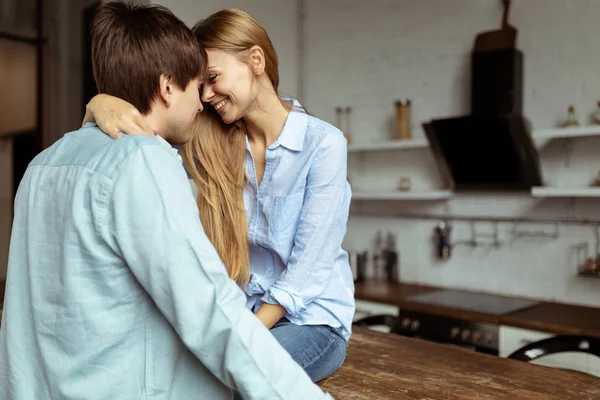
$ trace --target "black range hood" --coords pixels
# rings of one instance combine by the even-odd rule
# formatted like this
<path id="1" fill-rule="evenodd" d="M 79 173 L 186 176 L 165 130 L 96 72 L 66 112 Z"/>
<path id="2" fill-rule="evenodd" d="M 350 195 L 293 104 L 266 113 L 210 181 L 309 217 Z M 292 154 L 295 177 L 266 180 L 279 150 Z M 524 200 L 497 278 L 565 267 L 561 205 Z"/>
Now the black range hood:
<path id="1" fill-rule="evenodd" d="M 441 172 L 451 189 L 458 190 L 529 190 L 533 186 L 541 186 L 542 182 L 538 156 L 530 134 L 529 123 L 526 118 L 519 114 L 473 114 L 468 116 L 445 119 L 437 119 L 424 124 L 424 129 Z"/>
<path id="2" fill-rule="evenodd" d="M 457 190 L 528 190 L 533 186 L 542 186 L 542 177 L 538 155 L 531 133 L 531 125 L 522 112 L 522 88 L 523 54 L 514 48 L 517 32 L 507 21 L 510 3 L 505 1 L 502 30 L 483 33 L 477 37 L 471 59 L 471 114 L 452 118 L 434 119 L 423 124 L 424 129 L 443 176 L 451 188 Z"/>

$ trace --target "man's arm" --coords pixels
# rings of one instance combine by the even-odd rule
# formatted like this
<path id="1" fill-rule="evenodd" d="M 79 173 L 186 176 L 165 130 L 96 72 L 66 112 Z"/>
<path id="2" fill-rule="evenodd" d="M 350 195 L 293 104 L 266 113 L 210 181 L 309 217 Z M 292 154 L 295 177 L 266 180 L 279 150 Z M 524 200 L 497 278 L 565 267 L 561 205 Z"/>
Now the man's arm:
<path id="1" fill-rule="evenodd" d="M 228 276 L 221 260 L 202 229 L 196 204 L 191 193 L 188 181 L 179 161 L 163 147 L 147 143 L 136 150 L 115 184 L 111 199 L 112 215 L 111 234 L 119 252 L 139 282 L 147 292 L 193 354 L 218 378 L 229 386 L 238 390 L 248 399 L 327 399 L 331 397 L 321 391 L 278 343 L 267 329 L 245 306 L 245 295 Z"/>

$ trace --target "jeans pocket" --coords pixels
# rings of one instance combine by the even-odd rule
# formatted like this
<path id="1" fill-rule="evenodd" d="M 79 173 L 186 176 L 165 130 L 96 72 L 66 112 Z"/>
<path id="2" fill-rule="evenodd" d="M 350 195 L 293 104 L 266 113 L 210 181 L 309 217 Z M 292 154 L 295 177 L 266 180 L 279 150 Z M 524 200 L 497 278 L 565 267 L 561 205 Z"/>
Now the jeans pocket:
<path id="1" fill-rule="evenodd" d="M 280 245 L 287 242 L 291 244 L 296 230 L 302 207 L 304 196 L 304 192 L 285 196 L 272 196 L 270 202 L 269 214 L 267 218 L 268 228 L 267 234 L 269 241 L 275 245 Z"/>

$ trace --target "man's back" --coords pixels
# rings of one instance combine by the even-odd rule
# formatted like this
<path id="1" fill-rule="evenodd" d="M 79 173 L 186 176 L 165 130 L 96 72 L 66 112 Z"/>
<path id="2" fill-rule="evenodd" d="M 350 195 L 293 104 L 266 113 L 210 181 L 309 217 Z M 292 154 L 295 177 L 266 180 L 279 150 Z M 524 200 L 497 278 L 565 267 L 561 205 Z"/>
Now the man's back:
<path id="1" fill-rule="evenodd" d="M 19 399 L 61 399 L 65 398 L 132 399 L 151 394 L 146 392 L 151 387 L 167 390 L 182 382 L 161 382 L 165 377 L 150 371 L 171 371 L 183 365 L 196 375 L 195 380 L 210 374 L 177 339 L 168 322 L 160 314 L 116 250 L 119 243 L 108 244 L 101 230 L 108 221 L 110 210 L 108 201 L 115 181 L 138 146 L 159 146 L 159 141 L 148 138 L 128 138 L 114 142 L 95 127 L 70 133 L 33 160 L 24 177 L 15 202 L 15 219 L 11 242 L 6 301 L 0 340 L 0 397 Z M 227 393 L 222 386 L 216 383 L 206 392 L 222 396 Z M 180 360 L 158 359 L 161 353 L 174 353 L 180 353 Z"/>
<path id="2" fill-rule="evenodd" d="M 296 372 L 295 367 L 277 371 L 275 359 L 254 360 L 258 354 L 272 350 L 273 344 L 254 317 L 247 314 L 242 293 L 226 275 L 215 251 L 203 234 L 186 175 L 175 151 L 160 138 L 130 137 L 114 141 L 92 126 L 68 134 L 33 160 L 23 178 L 16 198 L 3 319 L 0 331 L 0 398 L 13 400 L 112 399 L 229 399 L 230 391 L 221 381 L 233 386 L 247 387 L 249 398 L 280 398 L 278 394 L 289 390 Z M 302 383 L 295 390 L 317 390 L 297 376 Z M 256 374 L 269 377 L 253 389 Z M 239 325 L 245 325 L 246 333 L 238 335 Z M 253 333 L 262 339 L 252 341 Z M 236 368 L 247 368 L 243 375 Z"/>

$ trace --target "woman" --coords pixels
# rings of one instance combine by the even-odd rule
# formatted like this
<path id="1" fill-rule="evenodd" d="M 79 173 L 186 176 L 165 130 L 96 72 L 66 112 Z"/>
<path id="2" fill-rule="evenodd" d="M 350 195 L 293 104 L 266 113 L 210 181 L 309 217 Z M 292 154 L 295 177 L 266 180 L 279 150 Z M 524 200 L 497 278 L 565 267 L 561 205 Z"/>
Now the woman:
<path id="1" fill-rule="evenodd" d="M 277 90 L 279 82 L 277 56 L 266 30 L 253 18 L 241 10 L 230 9 L 217 12 L 193 27 L 197 39 L 207 53 L 209 65 L 201 96 L 206 110 L 197 116 L 194 138 L 184 146 L 185 164 L 198 189 L 198 204 L 203 225 L 233 279 L 237 281 L 248 295 L 248 306 L 316 383 L 336 371 L 344 360 L 354 311 L 354 288 L 347 253 L 340 248 L 346 229 L 351 193 L 346 177 L 346 141 L 341 132 L 329 124 L 311 116 L 280 98 Z M 110 96 L 98 95 L 88 105 L 86 120 L 95 120 L 104 131 L 116 137 L 119 131 L 136 135 L 143 125 L 140 115 L 130 104 Z"/>

